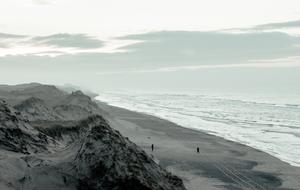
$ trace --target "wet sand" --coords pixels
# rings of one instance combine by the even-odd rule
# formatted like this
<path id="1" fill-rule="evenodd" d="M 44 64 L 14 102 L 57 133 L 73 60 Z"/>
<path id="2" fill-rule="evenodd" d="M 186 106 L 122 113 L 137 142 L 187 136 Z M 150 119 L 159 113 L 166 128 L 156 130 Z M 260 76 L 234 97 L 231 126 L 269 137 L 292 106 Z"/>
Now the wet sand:
<path id="1" fill-rule="evenodd" d="M 99 103 L 101 108 L 107 113 L 106 116 L 112 127 L 118 130 L 124 135 L 141 147 L 159 163 L 160 165 L 183 179 L 186 187 L 190 190 L 211 190 L 224 189 L 237 190 L 241 189 L 260 190 L 280 190 L 289 189 L 300 190 L 300 168 L 292 166 L 268 154 L 250 147 L 218 137 L 201 132 L 181 127 L 171 122 L 152 116 L 106 105 L 107 104 Z M 153 143 L 154 151 L 150 150 Z M 201 151 L 197 154 L 197 147 Z"/>

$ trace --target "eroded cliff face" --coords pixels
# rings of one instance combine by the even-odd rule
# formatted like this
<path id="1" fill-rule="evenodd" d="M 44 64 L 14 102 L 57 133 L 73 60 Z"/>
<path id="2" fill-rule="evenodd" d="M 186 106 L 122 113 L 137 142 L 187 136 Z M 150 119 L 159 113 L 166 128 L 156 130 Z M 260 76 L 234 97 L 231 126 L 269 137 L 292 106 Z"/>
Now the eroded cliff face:
<path id="1" fill-rule="evenodd" d="M 93 112 L 84 119 L 67 121 L 63 119 L 59 119 L 55 120 L 51 117 L 36 121 L 30 121 L 4 101 L 0 101 L 0 189 L 29 190 L 38 189 L 51 190 L 55 189 L 106 190 L 114 189 L 119 190 L 181 190 L 185 189 L 181 180 L 163 169 L 158 165 L 141 149 L 118 132 L 112 129 L 103 117 Z M 45 111 L 44 115 L 49 114 L 48 110 L 43 107 L 40 111 Z M 89 100 L 84 97 L 80 102 Z M 72 104 L 78 104 L 76 101 L 72 100 Z M 82 96 L 82 94 L 75 94 L 75 96 Z M 25 111 L 27 104 L 23 104 Z"/>

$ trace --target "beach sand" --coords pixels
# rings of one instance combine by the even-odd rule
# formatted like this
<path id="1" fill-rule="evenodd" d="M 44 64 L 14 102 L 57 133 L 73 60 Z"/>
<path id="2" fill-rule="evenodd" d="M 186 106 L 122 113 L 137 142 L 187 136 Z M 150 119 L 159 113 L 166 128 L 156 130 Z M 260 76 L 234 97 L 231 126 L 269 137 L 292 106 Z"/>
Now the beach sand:
<path id="1" fill-rule="evenodd" d="M 109 106 L 103 103 L 99 103 L 100 107 L 107 113 L 106 118 L 113 127 L 145 150 L 150 156 L 164 168 L 183 179 L 186 187 L 190 190 L 210 190 L 225 189 L 236 190 L 240 189 L 261 190 L 293 189 L 300 190 L 300 168 L 292 166 L 264 152 L 238 143 L 226 140 L 222 138 L 197 131 L 181 127 L 171 122 L 152 116 L 141 113 L 133 112 L 125 109 Z M 154 151 L 150 150 L 153 143 Z M 197 153 L 197 147 L 199 147 L 199 153 Z"/>

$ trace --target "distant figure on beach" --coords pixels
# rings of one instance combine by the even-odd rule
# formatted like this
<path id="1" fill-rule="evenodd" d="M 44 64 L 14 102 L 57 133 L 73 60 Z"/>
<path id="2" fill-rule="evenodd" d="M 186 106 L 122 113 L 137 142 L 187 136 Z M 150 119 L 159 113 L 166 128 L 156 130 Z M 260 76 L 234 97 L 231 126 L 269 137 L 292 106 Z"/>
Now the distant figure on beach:
<path id="1" fill-rule="evenodd" d="M 154 145 L 152 143 L 151 148 L 153 152 L 154 149 Z"/>
<path id="2" fill-rule="evenodd" d="M 200 151 L 199 147 L 197 147 L 197 153 L 201 152 Z"/>

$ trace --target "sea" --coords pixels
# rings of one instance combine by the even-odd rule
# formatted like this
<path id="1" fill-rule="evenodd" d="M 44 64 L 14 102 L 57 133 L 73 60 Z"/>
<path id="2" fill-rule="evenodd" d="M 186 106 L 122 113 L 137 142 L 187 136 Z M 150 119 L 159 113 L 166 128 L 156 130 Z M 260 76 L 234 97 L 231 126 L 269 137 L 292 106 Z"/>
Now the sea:
<path id="1" fill-rule="evenodd" d="M 233 141 L 258 149 L 276 157 L 294 166 L 300 167 L 300 94 L 276 95 L 237 93 L 186 93 L 188 94 L 175 93 L 131 92 L 123 91 L 121 92 L 100 92 L 96 99 L 111 105 L 156 116 L 173 122 L 183 127 L 197 130 Z"/>

